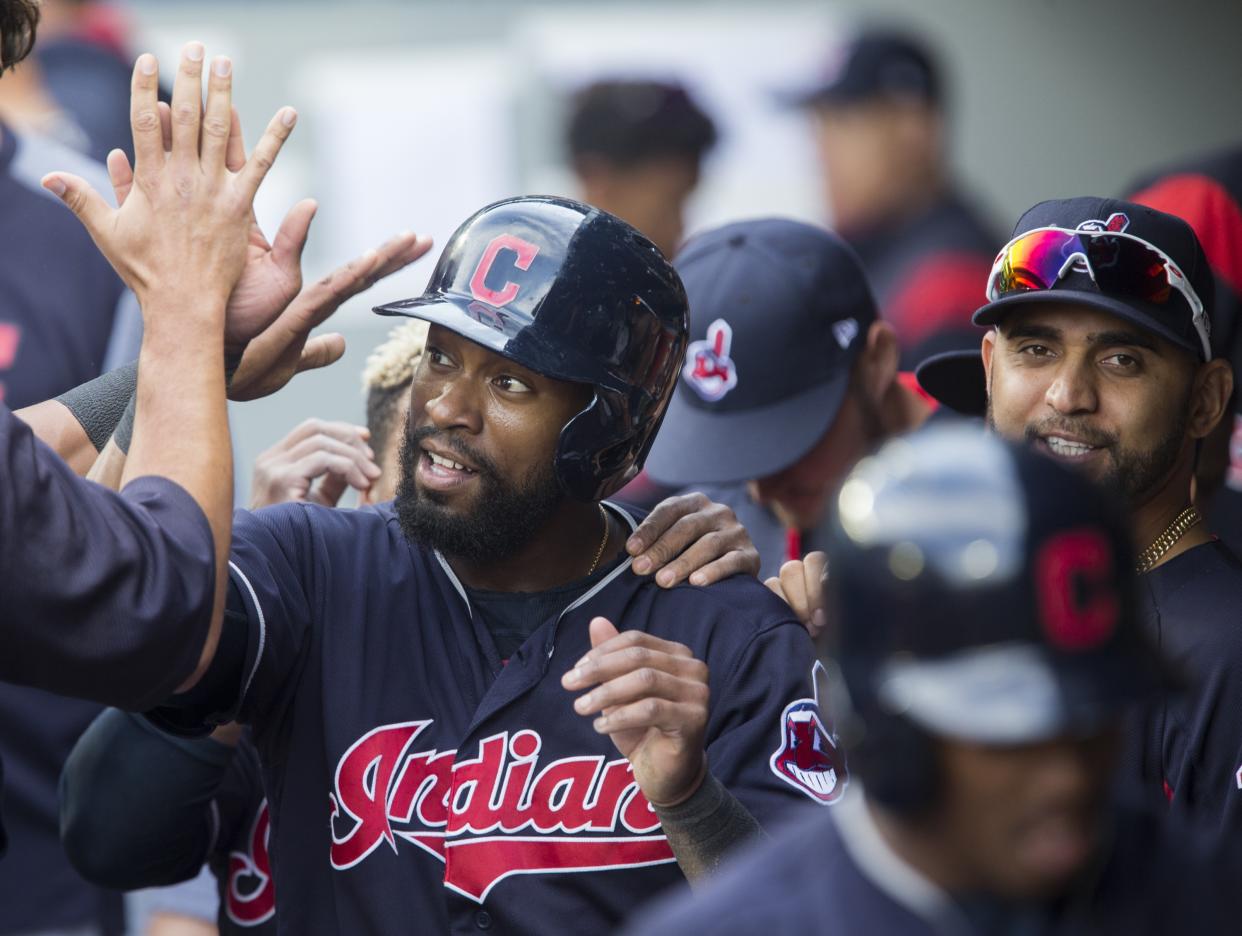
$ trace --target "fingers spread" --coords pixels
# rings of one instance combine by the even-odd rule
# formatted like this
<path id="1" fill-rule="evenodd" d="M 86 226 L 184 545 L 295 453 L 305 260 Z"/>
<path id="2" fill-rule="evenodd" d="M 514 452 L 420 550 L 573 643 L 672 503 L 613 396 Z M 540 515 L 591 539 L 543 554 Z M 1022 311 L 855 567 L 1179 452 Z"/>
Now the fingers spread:
<path id="1" fill-rule="evenodd" d="M 106 164 L 117 208 L 123 204 L 133 185 L 133 171 L 126 155 L 121 149 L 113 149 L 107 154 Z"/>
<path id="2" fill-rule="evenodd" d="M 172 120 L 171 107 L 169 103 L 160 100 L 157 104 L 157 109 L 159 114 L 162 144 L 165 154 L 171 153 L 172 145 Z"/>
<path id="3" fill-rule="evenodd" d="M 202 79 L 204 48 L 201 42 L 190 42 L 183 47 L 172 95 L 172 158 L 185 169 L 198 163 L 200 125 L 202 113 Z"/>
<path id="4" fill-rule="evenodd" d="M 233 106 L 230 110 L 230 131 L 226 149 L 225 162 L 226 168 L 232 172 L 240 172 L 246 161 L 244 138 L 237 108 Z"/>
<path id="5" fill-rule="evenodd" d="M 102 196 L 98 193 L 81 177 L 69 173 L 57 172 L 46 175 L 41 182 L 43 187 L 57 196 L 74 212 L 98 244 L 98 235 L 114 212 Z"/>
<path id="6" fill-rule="evenodd" d="M 297 373 L 309 370 L 325 367 L 341 359 L 345 353 L 346 345 L 344 337 L 339 334 L 333 333 L 312 338 L 308 340 L 302 350 L 296 368 Z"/>
<path id="7" fill-rule="evenodd" d="M 136 172 L 156 171 L 163 166 L 164 152 L 158 103 L 158 63 L 154 55 L 145 53 L 137 58 L 132 75 L 130 117 L 134 147 Z"/>
<path id="8" fill-rule="evenodd" d="M 300 262 L 311 224 L 317 210 L 317 202 L 313 199 L 303 199 L 294 205 L 283 220 L 273 242 L 273 258 L 277 264 L 291 273 L 296 272 L 300 283 Z"/>
<path id="9" fill-rule="evenodd" d="M 203 171 L 218 171 L 226 165 L 226 154 L 231 134 L 231 119 L 232 63 L 227 57 L 218 57 L 212 60 L 208 81 L 207 101 L 202 121 L 200 155 Z"/>
<path id="10" fill-rule="evenodd" d="M 288 138 L 296 122 L 297 116 L 296 111 L 291 107 L 283 107 L 270 121 L 262 137 L 241 171 L 241 178 L 243 185 L 243 194 L 248 201 L 253 200 L 254 194 L 273 165 L 284 143 Z"/>

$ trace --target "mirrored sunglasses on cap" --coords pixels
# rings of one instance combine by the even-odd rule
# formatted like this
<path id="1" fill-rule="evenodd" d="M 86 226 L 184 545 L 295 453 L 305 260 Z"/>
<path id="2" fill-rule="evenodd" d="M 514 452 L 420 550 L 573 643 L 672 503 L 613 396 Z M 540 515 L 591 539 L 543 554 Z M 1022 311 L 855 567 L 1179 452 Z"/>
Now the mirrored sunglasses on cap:
<path id="1" fill-rule="evenodd" d="M 1184 298 L 1191 312 L 1193 325 L 1202 345 L 1204 361 L 1212 358 L 1207 317 L 1203 304 L 1180 269 L 1168 255 L 1147 241 L 1123 232 L 1074 230 L 1056 227 L 1044 227 L 1025 232 L 1013 238 L 998 254 L 989 277 L 987 295 L 990 302 L 1013 293 L 1048 290 L 1073 269 L 1085 270 L 1101 292 L 1118 298 L 1138 300 L 1158 306 L 1168 305 L 1175 291 Z"/>

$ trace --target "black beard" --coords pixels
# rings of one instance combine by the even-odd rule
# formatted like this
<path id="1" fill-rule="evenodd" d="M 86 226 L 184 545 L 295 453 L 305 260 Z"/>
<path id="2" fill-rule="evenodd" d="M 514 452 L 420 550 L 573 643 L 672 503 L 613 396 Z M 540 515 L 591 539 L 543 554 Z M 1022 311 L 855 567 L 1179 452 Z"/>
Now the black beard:
<path id="1" fill-rule="evenodd" d="M 551 462 L 515 483 L 503 478 L 493 461 L 466 446 L 457 436 L 427 427 L 415 431 L 407 418 L 400 454 L 401 472 L 394 504 L 401 529 L 408 540 L 474 564 L 499 561 L 512 556 L 529 543 L 561 504 L 564 496 Z M 454 513 L 445 507 L 437 492 L 420 492 L 415 482 L 415 468 L 423 453 L 419 442 L 434 436 L 443 447 L 460 454 L 476 468 L 480 484 L 476 503 L 467 514 Z"/>
<path id="2" fill-rule="evenodd" d="M 1153 448 L 1143 451 L 1121 448 L 1115 435 L 1094 430 L 1069 418 L 1051 418 L 1037 425 L 1028 425 L 1024 431 L 1025 442 L 1032 444 L 1042 436 L 1062 432 L 1106 451 L 1111 466 L 1097 481 L 1106 488 L 1116 491 L 1134 503 L 1139 503 L 1165 479 L 1176 465 L 1184 442 L 1187 424 L 1186 406 L 1178 408 L 1177 422 Z M 997 432 L 989 401 L 987 418 L 989 427 Z"/>

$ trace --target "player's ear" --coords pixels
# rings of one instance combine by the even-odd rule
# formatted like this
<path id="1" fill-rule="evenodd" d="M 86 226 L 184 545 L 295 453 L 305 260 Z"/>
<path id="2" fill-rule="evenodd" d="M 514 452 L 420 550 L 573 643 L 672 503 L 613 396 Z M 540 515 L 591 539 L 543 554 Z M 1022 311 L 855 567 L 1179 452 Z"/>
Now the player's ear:
<path id="1" fill-rule="evenodd" d="M 985 375 L 985 384 L 988 389 L 989 397 L 992 383 L 992 363 L 996 340 L 998 334 L 997 329 L 994 327 L 987 330 L 983 336 L 981 346 L 981 354 Z"/>
<path id="2" fill-rule="evenodd" d="M 862 388 L 870 399 L 877 402 L 883 399 L 896 378 L 899 366 L 900 352 L 895 331 L 887 322 L 876 321 L 869 327 L 864 347 L 860 353 L 856 368 Z"/>
<path id="3" fill-rule="evenodd" d="M 1234 387 L 1232 368 L 1225 360 L 1218 358 L 1198 366 L 1192 386 L 1190 416 L 1187 429 L 1192 438 L 1199 439 L 1207 437 L 1218 425 L 1227 412 Z"/>

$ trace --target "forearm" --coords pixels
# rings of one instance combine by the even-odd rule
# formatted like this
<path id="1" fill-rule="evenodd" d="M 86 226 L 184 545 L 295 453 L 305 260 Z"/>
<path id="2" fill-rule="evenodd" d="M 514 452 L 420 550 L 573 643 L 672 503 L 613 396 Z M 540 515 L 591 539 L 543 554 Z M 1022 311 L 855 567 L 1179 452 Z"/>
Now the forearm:
<path id="1" fill-rule="evenodd" d="M 697 791 L 686 801 L 671 807 L 653 807 L 683 874 L 693 884 L 715 871 L 728 854 L 736 848 L 761 837 L 763 833 L 758 823 L 740 802 L 709 772 Z"/>
<path id="2" fill-rule="evenodd" d="M 148 324 L 140 355 L 133 439 L 124 465 L 122 484 L 150 475 L 162 476 L 180 485 L 201 507 L 213 535 L 215 559 L 215 588 L 212 617 L 196 670 L 178 688 L 181 692 L 194 684 L 209 665 L 219 638 L 230 541 L 233 490 L 231 442 L 228 426 L 224 368 L 223 327 L 226 296 L 211 298 L 192 295 L 188 298 L 149 298 L 144 313 Z M 189 302 L 195 305 L 192 314 L 182 307 Z"/>

